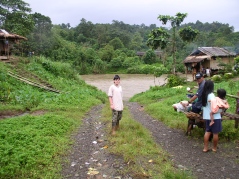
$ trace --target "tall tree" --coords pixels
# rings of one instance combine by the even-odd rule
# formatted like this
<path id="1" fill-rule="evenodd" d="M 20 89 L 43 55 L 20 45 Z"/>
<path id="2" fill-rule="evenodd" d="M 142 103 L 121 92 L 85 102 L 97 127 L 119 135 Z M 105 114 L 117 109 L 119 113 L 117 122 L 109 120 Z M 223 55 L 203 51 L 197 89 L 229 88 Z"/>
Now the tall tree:
<path id="1" fill-rule="evenodd" d="M 113 39 L 108 43 L 112 46 L 113 46 L 114 50 L 121 49 L 124 47 L 124 46 L 121 40 L 117 37 Z"/>
<path id="2" fill-rule="evenodd" d="M 5 29 L 11 32 L 19 34 L 24 36 L 28 34 L 33 28 L 34 27 L 34 23 L 29 13 L 31 12 L 31 7 L 30 9 L 29 4 L 21 0 L 2 0 L 0 3 L 0 27 Z"/>
<path id="3" fill-rule="evenodd" d="M 187 16 L 187 13 L 178 13 L 174 16 L 164 15 L 159 15 L 158 18 L 162 23 L 164 25 L 166 25 L 168 21 L 169 22 L 171 23 L 171 28 L 172 32 L 171 36 L 166 29 L 161 27 L 157 29 L 153 29 L 150 34 L 147 43 L 148 47 L 149 46 L 153 49 L 162 48 L 160 49 L 165 49 L 169 44 L 172 45 L 171 50 L 172 48 L 171 52 L 173 57 L 173 72 L 175 75 L 176 59 L 176 37 L 177 29 Z M 190 27 L 186 27 L 186 28 L 179 31 L 180 32 L 179 34 L 182 39 L 183 40 L 189 42 L 195 39 L 197 35 L 199 32 L 196 30 L 194 30 Z"/>
<path id="4" fill-rule="evenodd" d="M 87 19 L 82 18 L 80 23 L 76 28 L 76 33 L 79 34 L 83 34 L 83 36 L 87 38 L 91 38 L 93 27 L 94 29 L 94 24 L 90 21 L 85 20 Z"/>
<path id="5" fill-rule="evenodd" d="M 28 35 L 27 36 L 28 40 L 29 41 L 25 42 L 26 49 L 29 51 L 34 51 L 36 55 L 40 54 L 44 55 L 48 54 L 48 52 L 51 47 L 53 42 L 52 33 L 51 31 L 53 26 L 50 18 L 39 13 L 35 13 L 31 15 L 34 22 L 34 28 L 30 34 Z"/>
<path id="6" fill-rule="evenodd" d="M 43 14 L 38 13 L 34 13 L 33 15 L 32 13 L 32 17 L 34 21 L 35 26 L 34 30 L 36 31 L 34 32 L 43 33 L 48 33 L 50 32 L 53 25 L 52 26 L 52 22 L 50 18 L 50 17 L 42 15 Z"/>
<path id="7" fill-rule="evenodd" d="M 141 33 L 137 32 L 133 35 L 133 37 L 131 41 L 130 49 L 136 50 L 140 50 L 143 43 L 143 39 L 140 34 Z"/>

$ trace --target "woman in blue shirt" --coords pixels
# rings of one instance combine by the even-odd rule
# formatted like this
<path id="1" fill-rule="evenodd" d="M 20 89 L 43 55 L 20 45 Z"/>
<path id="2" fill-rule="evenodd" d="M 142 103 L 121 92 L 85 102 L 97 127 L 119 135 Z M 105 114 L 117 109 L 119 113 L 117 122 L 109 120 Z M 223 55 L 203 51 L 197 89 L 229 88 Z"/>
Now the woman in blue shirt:
<path id="1" fill-rule="evenodd" d="M 211 102 L 208 101 L 211 101 L 214 97 L 215 99 L 215 96 L 213 92 L 214 90 L 214 84 L 211 80 L 207 80 L 204 85 L 204 87 L 202 95 L 203 116 L 203 118 L 205 121 L 206 125 L 206 129 L 204 137 L 204 147 L 203 152 L 208 152 L 209 150 L 208 146 L 209 140 L 211 133 L 213 134 L 213 146 L 212 151 L 216 152 L 217 148 L 218 140 L 218 133 L 222 131 L 221 116 L 220 112 L 213 114 L 214 120 L 214 124 L 210 126 L 210 118 L 211 106 Z"/>

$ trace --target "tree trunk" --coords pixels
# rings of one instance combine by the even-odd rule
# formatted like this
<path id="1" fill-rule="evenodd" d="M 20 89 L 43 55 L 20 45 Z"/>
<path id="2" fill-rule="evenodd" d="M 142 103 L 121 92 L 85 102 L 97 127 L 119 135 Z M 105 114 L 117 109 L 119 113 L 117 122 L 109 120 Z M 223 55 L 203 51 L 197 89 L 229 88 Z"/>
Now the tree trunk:
<path id="1" fill-rule="evenodd" d="M 173 74 L 177 73 L 176 72 L 175 67 L 176 69 L 176 59 L 175 55 L 176 47 L 176 29 L 174 26 L 173 31 L 173 53 L 172 51 L 173 59 Z"/>

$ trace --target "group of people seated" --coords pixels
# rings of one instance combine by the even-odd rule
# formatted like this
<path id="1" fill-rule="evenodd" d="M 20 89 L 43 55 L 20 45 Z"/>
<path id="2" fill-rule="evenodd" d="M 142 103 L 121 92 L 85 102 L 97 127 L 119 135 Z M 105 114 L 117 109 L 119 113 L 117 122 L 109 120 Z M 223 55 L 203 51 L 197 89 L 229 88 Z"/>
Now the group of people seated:
<path id="1" fill-rule="evenodd" d="M 175 111 L 182 112 L 189 112 L 189 111 L 194 113 L 201 114 L 202 118 L 205 123 L 205 124 L 204 147 L 203 152 L 207 152 L 209 151 L 208 147 L 208 143 L 210 135 L 213 134 L 213 146 L 212 151 L 216 152 L 217 148 L 218 138 L 218 133 L 222 131 L 222 127 L 221 120 L 222 117 L 221 114 L 224 110 L 229 108 L 229 105 L 226 99 L 225 100 L 226 95 L 226 91 L 223 89 L 218 89 L 217 92 L 217 98 L 214 94 L 214 85 L 213 81 L 204 79 L 204 75 L 201 73 L 197 73 L 195 76 L 198 85 L 198 89 L 196 93 L 196 94 L 189 96 L 191 98 L 187 101 L 181 101 L 178 103 L 172 105 Z M 188 124 L 187 133 L 185 134 L 191 133 L 192 127 L 193 129 L 193 124 L 195 124 L 195 120 L 191 119 L 188 120 Z"/>

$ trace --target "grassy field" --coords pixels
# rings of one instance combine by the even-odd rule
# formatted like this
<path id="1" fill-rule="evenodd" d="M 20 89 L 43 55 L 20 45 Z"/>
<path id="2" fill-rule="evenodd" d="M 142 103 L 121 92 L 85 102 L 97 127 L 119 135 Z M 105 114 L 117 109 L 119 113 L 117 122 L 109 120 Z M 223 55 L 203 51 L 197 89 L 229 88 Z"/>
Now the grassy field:
<path id="1" fill-rule="evenodd" d="M 92 106 L 99 104 L 104 103 L 107 98 L 106 94 L 98 90 L 94 87 L 88 85 L 80 79 L 76 72 L 73 71 L 69 64 L 65 64 L 52 62 L 44 58 L 35 58 L 33 59 L 21 59 L 17 65 L 6 64 L 0 63 L 0 114 L 9 113 L 25 113 L 24 115 L 0 120 L 0 178 L 8 179 L 21 178 L 61 178 L 60 174 L 61 168 L 61 159 L 70 146 L 71 141 L 69 136 L 81 125 L 82 119 L 86 112 L 90 110 Z M 33 74 L 42 80 L 49 83 L 56 89 L 62 92 L 56 93 L 48 91 L 23 83 L 8 75 L 8 71 L 22 75 L 31 77 Z M 40 111 L 43 115 L 30 115 L 30 113 Z M 39 79 L 30 79 L 32 80 L 39 81 Z"/>
<path id="2" fill-rule="evenodd" d="M 78 74 L 66 63 L 53 62 L 43 57 L 35 57 L 33 58 L 22 59 L 16 64 L 6 64 L 0 63 L 0 114 L 9 113 L 25 113 L 22 115 L 0 120 L 0 178 L 5 179 L 21 179 L 30 178 L 59 179 L 61 170 L 62 156 L 65 155 L 73 141 L 70 140 L 70 135 L 81 125 L 83 117 L 93 106 L 107 102 L 107 98 L 106 94 L 87 84 L 79 78 Z M 121 126 L 124 132 L 119 131 L 116 138 L 109 136 L 109 151 L 118 155 L 122 155 L 125 161 L 133 164 L 121 173 L 133 172 L 139 176 L 146 176 L 154 178 L 182 178 L 192 178 L 191 174 L 175 169 L 172 164 L 168 159 L 168 155 L 161 147 L 154 143 L 149 131 L 133 120 L 126 108 L 124 112 L 125 123 Z M 157 119 L 162 121 L 167 125 L 173 128 L 186 129 L 187 120 L 184 114 L 173 111 L 172 104 L 185 99 L 187 86 L 195 86 L 195 83 L 188 83 L 183 88 L 178 89 L 163 87 L 153 87 L 148 91 L 135 96 L 131 100 L 136 101 L 145 106 L 145 111 Z M 8 75 L 8 71 L 30 78 L 34 81 L 43 81 L 51 84 L 53 88 L 59 90 L 61 93 L 55 93 L 23 83 Z M 237 140 L 239 136 L 238 129 L 234 129 L 234 123 L 226 120 L 223 124 L 224 130 L 220 136 L 226 139 L 229 134 L 232 140 Z M 233 87 L 229 88 L 229 81 L 216 84 L 216 88 L 222 87 L 232 94 L 236 94 L 239 85 L 237 81 Z M 107 106 L 102 112 L 103 120 L 109 119 L 111 115 L 110 111 Z M 228 98 L 231 105 L 230 112 L 236 111 L 232 104 L 236 100 Z M 201 136 L 201 130 L 194 129 L 196 135 Z M 41 115 L 30 115 L 32 113 L 41 111 Z M 36 75 L 39 78 L 31 78 Z"/>
<path id="3" fill-rule="evenodd" d="M 73 141 L 69 138 L 81 124 L 84 116 L 94 105 L 105 103 L 107 99 L 106 94 L 87 84 L 79 78 L 76 72 L 72 71 L 69 64 L 64 64 L 51 61 L 42 57 L 41 58 L 21 59 L 18 64 L 6 64 L 0 63 L 0 97 L 1 103 L 0 110 L 0 114 L 11 113 L 25 113 L 22 115 L 0 120 L 0 178 L 5 179 L 19 179 L 32 178 L 57 179 L 61 178 L 62 157 L 66 154 Z M 112 138 L 109 135 L 109 151 L 119 155 L 123 155 L 125 162 L 131 162 L 130 167 L 125 169 L 121 174 L 129 172 L 139 176 L 150 176 L 154 178 L 191 178 L 190 174 L 176 170 L 167 158 L 167 153 L 154 143 L 149 132 L 142 126 L 134 121 L 131 117 L 127 108 L 124 113 L 127 122 L 122 126 L 127 132 L 117 134 L 117 138 Z M 59 90 L 60 94 L 48 91 L 23 83 L 8 75 L 8 71 L 27 77 L 36 82 L 43 81 L 51 84 L 53 88 Z M 105 120 L 110 118 L 111 114 L 109 109 L 105 107 L 102 113 Z M 31 115 L 38 112 L 42 115 Z M 36 75 L 39 78 L 31 78 Z M 132 138 L 136 139 L 133 143 Z M 149 161 L 152 161 L 151 166 Z"/>

